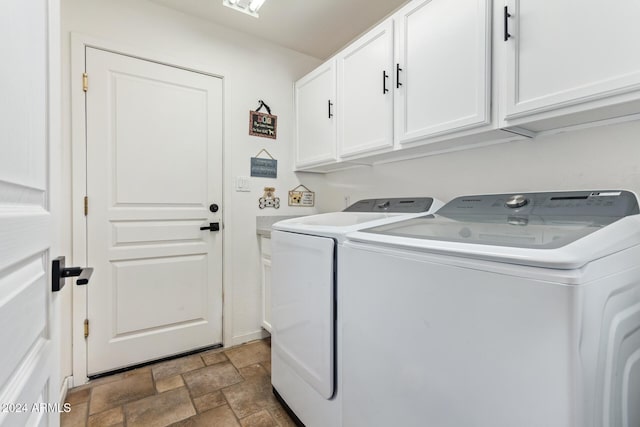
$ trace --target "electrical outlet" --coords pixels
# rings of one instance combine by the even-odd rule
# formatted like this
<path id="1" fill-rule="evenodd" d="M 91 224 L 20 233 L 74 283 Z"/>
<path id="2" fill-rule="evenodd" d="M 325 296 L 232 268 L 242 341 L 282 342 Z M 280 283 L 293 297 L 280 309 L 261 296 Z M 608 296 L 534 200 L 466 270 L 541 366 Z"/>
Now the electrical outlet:
<path id="1" fill-rule="evenodd" d="M 351 204 L 350 200 L 350 196 L 349 195 L 345 195 L 347 196 L 344 196 L 344 207 L 346 208 L 350 206 Z"/>

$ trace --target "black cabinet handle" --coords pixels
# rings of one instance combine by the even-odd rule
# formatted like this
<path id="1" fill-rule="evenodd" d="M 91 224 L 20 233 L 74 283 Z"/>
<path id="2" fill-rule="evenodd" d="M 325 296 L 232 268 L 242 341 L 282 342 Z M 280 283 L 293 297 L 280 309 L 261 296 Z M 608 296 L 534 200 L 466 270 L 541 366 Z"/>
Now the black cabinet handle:
<path id="1" fill-rule="evenodd" d="M 400 88 L 401 85 L 402 87 L 402 83 L 400 82 L 400 78 L 399 76 L 401 71 L 403 71 L 402 67 L 401 69 L 398 62 L 396 65 L 396 88 Z"/>
<path id="2" fill-rule="evenodd" d="M 386 82 L 389 76 L 388 75 L 384 69 L 383 72 L 383 94 L 385 94 L 389 91 L 386 86 Z"/>
<path id="3" fill-rule="evenodd" d="M 504 41 L 506 42 L 511 36 L 508 30 L 508 19 L 512 16 L 508 11 L 508 6 L 504 6 Z"/>
<path id="4" fill-rule="evenodd" d="M 220 224 L 217 222 L 213 223 L 209 223 L 211 224 L 208 226 L 204 226 L 200 227 L 200 230 L 219 231 L 220 229 Z"/>
<path id="5" fill-rule="evenodd" d="M 78 277 L 76 284 L 79 285 L 87 285 L 93 272 L 93 268 L 89 267 L 65 267 L 65 257 L 61 256 L 52 260 L 52 292 L 58 292 L 64 287 L 66 277 Z"/>
<path id="6" fill-rule="evenodd" d="M 328 102 L 328 118 L 332 118 L 333 117 L 332 108 L 333 104 L 329 99 Z"/>

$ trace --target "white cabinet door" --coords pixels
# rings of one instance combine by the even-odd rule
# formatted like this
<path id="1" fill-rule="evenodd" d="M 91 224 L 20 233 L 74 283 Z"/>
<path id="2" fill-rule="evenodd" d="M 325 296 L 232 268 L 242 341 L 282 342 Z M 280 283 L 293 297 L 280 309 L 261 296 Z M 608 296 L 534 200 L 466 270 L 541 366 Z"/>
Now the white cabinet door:
<path id="1" fill-rule="evenodd" d="M 365 35 L 339 54 L 337 58 L 338 78 L 338 99 L 340 103 L 340 112 L 338 118 L 338 153 L 340 157 L 355 155 L 378 150 L 393 146 L 392 120 L 393 116 L 393 21 L 389 19 Z"/>
<path id="2" fill-rule="evenodd" d="M 506 32 L 511 36 L 504 42 L 507 50 L 506 83 L 506 119 L 512 119 L 605 98 L 640 89 L 640 57 L 637 53 L 640 36 L 640 2 L 631 0 L 609 2 L 598 0 L 564 1 L 506 0 L 508 16 L 495 27 L 502 35 Z"/>
<path id="3" fill-rule="evenodd" d="M 272 332 L 271 321 L 271 259 L 267 257 L 261 257 L 262 289 L 263 312 L 262 319 L 262 327 L 269 332 Z"/>
<path id="4" fill-rule="evenodd" d="M 271 243 L 270 238 L 262 237 L 261 240 L 261 280 L 262 302 L 262 327 L 266 330 L 271 333 L 272 329 L 271 324 L 271 248 L 270 250 Z"/>
<path id="5" fill-rule="evenodd" d="M 412 2 L 394 16 L 399 36 L 396 66 L 394 72 L 396 79 L 396 118 L 395 125 L 397 142 L 403 144 L 430 137 L 439 136 L 488 124 L 490 120 L 490 65 L 491 55 L 490 0 L 428 0 Z"/>
<path id="6" fill-rule="evenodd" d="M 336 161 L 335 94 L 335 61 L 331 60 L 324 64 L 297 82 L 295 86 L 296 126 L 295 140 L 296 150 L 296 167 L 301 168 Z"/>

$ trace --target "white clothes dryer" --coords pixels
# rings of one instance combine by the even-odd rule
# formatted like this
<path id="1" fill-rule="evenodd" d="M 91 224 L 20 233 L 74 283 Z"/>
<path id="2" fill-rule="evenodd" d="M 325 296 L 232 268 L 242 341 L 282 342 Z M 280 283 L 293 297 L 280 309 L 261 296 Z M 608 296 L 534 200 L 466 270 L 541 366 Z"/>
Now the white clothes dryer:
<path id="1" fill-rule="evenodd" d="M 311 427 L 334 427 L 341 426 L 339 346 L 335 345 L 339 332 L 336 293 L 340 280 L 337 270 L 336 261 L 345 234 L 367 226 L 382 225 L 435 212 L 443 203 L 432 198 L 363 199 L 341 212 L 322 214 L 285 220 L 274 224 L 271 240 L 272 256 L 271 284 L 272 328 L 272 383 L 275 395 L 291 410 L 298 423 Z"/>
<path id="2" fill-rule="evenodd" d="M 350 233 L 339 254 L 341 325 L 343 421 L 344 426 L 533 427 L 640 427 L 640 218 L 636 195 L 626 191 L 577 191 L 507 195 L 476 195 L 457 198 L 440 209 L 437 214 Z"/>

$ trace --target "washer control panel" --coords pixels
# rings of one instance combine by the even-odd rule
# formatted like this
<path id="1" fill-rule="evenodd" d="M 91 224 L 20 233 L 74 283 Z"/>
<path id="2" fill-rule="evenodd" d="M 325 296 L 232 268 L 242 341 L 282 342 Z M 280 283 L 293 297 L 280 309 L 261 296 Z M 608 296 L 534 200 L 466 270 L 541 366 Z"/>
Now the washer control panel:
<path id="1" fill-rule="evenodd" d="M 529 201 L 524 195 L 518 194 L 520 195 L 514 195 L 509 197 L 505 203 L 506 206 L 513 209 L 522 207 L 529 203 Z"/>
<path id="2" fill-rule="evenodd" d="M 583 217 L 596 216 L 621 217 L 639 213 L 637 198 L 634 193 L 622 190 L 609 190 L 605 191 L 585 191 L 505 194 L 465 196 L 454 199 L 438 210 L 438 215 L 448 216 L 465 215 L 491 215 L 526 216 L 530 215 L 562 217 Z"/>
<path id="3" fill-rule="evenodd" d="M 433 215 L 419 217 L 367 229 L 363 232 L 389 235 L 414 239 L 446 241 L 498 246 L 543 249 L 560 248 L 626 216 L 640 214 L 636 194 L 627 191 L 617 190 L 614 191 L 587 191 L 478 195 L 459 197 L 446 204 Z"/>

